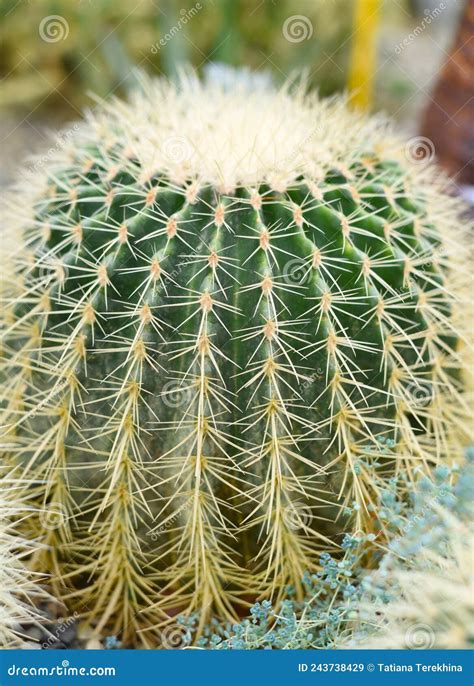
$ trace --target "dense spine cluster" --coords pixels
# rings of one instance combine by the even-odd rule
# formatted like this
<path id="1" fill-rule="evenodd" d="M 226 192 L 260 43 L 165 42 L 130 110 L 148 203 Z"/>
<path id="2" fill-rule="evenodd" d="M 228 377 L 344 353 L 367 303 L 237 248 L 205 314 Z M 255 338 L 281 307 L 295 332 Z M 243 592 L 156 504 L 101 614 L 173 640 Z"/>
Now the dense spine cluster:
<path id="1" fill-rule="evenodd" d="M 28 558 L 39 551 L 38 541 L 25 539 L 21 534 L 21 525 L 29 520 L 32 514 L 31 509 L 22 502 L 23 484 L 11 473 L 2 473 L 0 480 L 0 649 L 23 647 L 27 645 L 27 637 L 22 629 L 22 623 L 35 624 L 42 620 L 41 615 L 37 608 L 38 603 L 49 599 L 41 585 L 43 579 L 28 568 Z"/>
<path id="2" fill-rule="evenodd" d="M 4 324 L 3 401 L 4 444 L 10 461 L 22 465 L 24 478 L 34 480 L 30 495 L 51 513 L 40 566 L 53 570 L 53 580 L 65 598 L 96 623 L 134 642 L 138 629 L 145 645 L 154 645 L 153 631 L 178 612 L 199 612 L 203 626 L 214 615 L 232 621 L 239 606 L 263 595 L 276 597 L 289 584 L 300 594 L 303 574 L 316 568 L 320 548 L 337 547 L 347 526 L 370 531 L 370 510 L 381 474 L 450 459 L 455 442 L 452 428 L 464 430 L 465 401 L 460 373 L 460 334 L 455 311 L 462 297 L 463 265 L 456 266 L 457 206 L 447 195 L 439 202 L 440 182 L 379 150 L 385 131 L 363 128 L 356 115 L 342 114 L 340 103 L 326 109 L 316 101 L 311 106 L 333 137 L 322 140 L 322 163 L 286 173 L 269 169 L 259 180 L 225 176 L 220 184 L 200 172 L 193 157 L 154 168 L 142 152 L 148 130 L 152 146 L 154 108 L 141 112 L 140 102 L 100 114 L 48 165 L 27 207 L 21 207 L 21 187 L 11 203 L 24 234 L 23 246 L 17 253 Z M 353 130 L 351 140 L 364 137 L 350 152 L 338 142 L 335 112 Z M 384 462 L 378 448 L 381 435 L 397 448 Z M 368 449 L 375 456 L 373 469 L 366 458 Z M 299 162 L 299 149 L 285 152 Z M 182 98 L 177 88 L 169 105 Z M 289 91 L 277 98 L 293 99 Z"/>

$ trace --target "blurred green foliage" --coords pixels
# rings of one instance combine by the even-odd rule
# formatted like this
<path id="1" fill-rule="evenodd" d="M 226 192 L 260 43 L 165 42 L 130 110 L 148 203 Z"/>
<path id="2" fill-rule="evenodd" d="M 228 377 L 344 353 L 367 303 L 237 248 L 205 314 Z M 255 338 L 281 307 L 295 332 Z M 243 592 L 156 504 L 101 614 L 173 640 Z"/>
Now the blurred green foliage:
<path id="1" fill-rule="evenodd" d="M 102 96 L 126 91 L 133 78 L 132 69 L 136 65 L 150 72 L 171 75 L 178 65 L 187 62 L 199 67 L 210 61 L 221 61 L 269 70 L 283 80 L 295 69 L 306 68 L 311 81 L 326 95 L 344 87 L 349 49 L 353 0 L 280 0 L 125 0 L 1 0 L 2 27 L 0 61 L 4 82 L 2 106 L 37 110 L 64 109 L 64 114 L 71 116 L 87 101 L 90 91 Z M 286 21 L 296 15 L 306 20 L 306 37 L 293 41 L 286 39 L 283 29 Z M 47 41 L 40 34 L 50 30 Z"/>

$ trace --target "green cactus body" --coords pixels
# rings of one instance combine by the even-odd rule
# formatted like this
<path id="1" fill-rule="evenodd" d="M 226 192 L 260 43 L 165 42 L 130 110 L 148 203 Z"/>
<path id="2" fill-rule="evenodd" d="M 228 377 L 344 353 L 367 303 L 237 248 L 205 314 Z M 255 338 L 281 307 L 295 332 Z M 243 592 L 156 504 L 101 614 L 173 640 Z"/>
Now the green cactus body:
<path id="1" fill-rule="evenodd" d="M 114 104 L 96 116 L 42 173 L 31 203 L 22 211 L 18 193 L 11 202 L 24 232 L 24 245 L 17 254 L 15 289 L 4 324 L 6 444 L 11 457 L 36 483 L 31 495 L 61 514 L 45 534 L 50 547 L 37 564 L 51 567 L 58 590 L 103 629 L 105 625 L 133 643 L 138 628 L 156 629 L 178 611 L 199 613 L 203 626 L 213 615 L 232 620 L 239 605 L 262 595 L 277 596 L 288 583 L 300 594 L 303 572 L 317 568 L 318 550 L 336 547 L 348 526 L 369 531 L 375 480 L 405 464 L 409 469 L 449 458 L 453 441 L 448 428 L 454 412 L 461 422 L 463 402 L 453 310 L 461 286 L 451 284 L 453 273 L 449 231 L 457 222 L 456 202 L 446 197 L 437 206 L 440 184 L 402 159 L 379 150 L 387 129 L 365 123 L 335 103 L 331 107 L 290 94 L 261 91 L 271 111 L 286 99 L 319 115 L 321 164 L 252 177 L 219 182 L 197 171 L 194 158 L 152 166 L 137 143 L 163 148 L 173 131 L 158 144 L 153 139 L 159 103 L 218 98 L 224 107 L 233 108 L 232 93 L 209 86 L 157 87 L 157 92 L 130 105 Z M 396 446 L 385 459 L 379 449 L 381 436 Z M 340 146 L 339 129 L 352 131 L 348 143 Z M 154 645 L 153 631 L 143 632 L 144 645 Z M 197 132 L 188 134 L 190 147 L 200 138 Z"/>

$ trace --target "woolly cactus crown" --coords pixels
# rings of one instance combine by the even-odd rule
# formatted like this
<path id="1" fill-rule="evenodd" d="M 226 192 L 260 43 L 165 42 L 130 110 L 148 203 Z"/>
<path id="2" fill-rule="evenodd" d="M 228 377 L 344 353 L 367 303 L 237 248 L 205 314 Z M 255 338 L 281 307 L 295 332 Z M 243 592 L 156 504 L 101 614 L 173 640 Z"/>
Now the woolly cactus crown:
<path id="1" fill-rule="evenodd" d="M 57 514 L 46 530 L 57 585 L 73 585 L 66 593 L 86 613 L 132 640 L 137 628 L 154 629 L 179 610 L 233 619 L 236 605 L 263 594 L 276 595 L 289 583 L 300 593 L 302 575 L 316 566 L 319 546 L 337 546 L 346 528 L 371 529 L 369 506 L 382 474 L 448 459 L 458 444 L 451 427 L 464 432 L 466 403 L 461 378 L 459 303 L 463 304 L 466 268 L 460 251 L 459 203 L 444 192 L 444 181 L 428 167 L 410 161 L 385 122 L 349 112 L 340 100 L 322 102 L 299 86 L 275 90 L 263 79 L 249 75 L 232 86 L 184 76 L 178 85 L 146 80 L 129 102 L 104 103 L 44 165 L 36 165 L 11 198 L 11 227 L 23 232 L 23 245 L 17 253 L 5 321 L 4 406 L 7 451 L 41 485 L 30 493 Z M 380 437 L 395 447 L 387 457 L 380 449 Z"/>
<path id="2" fill-rule="evenodd" d="M 277 91 L 265 75 L 230 70 L 234 82 L 231 86 L 228 72 L 221 67 L 211 71 L 204 82 L 194 75 L 182 74 L 178 83 L 160 79 L 150 80 L 140 74 L 141 85 L 127 102 L 117 100 L 101 103 L 101 110 L 88 117 L 79 137 L 85 146 L 98 144 L 111 148 L 120 140 L 122 155 L 137 162 L 143 182 L 150 181 L 157 174 L 165 174 L 170 181 L 180 185 L 193 180 L 203 185 L 208 184 L 221 193 L 230 193 L 242 186 L 247 188 L 267 184 L 274 190 L 285 192 L 295 180 L 302 177 L 315 182 L 323 178 L 329 170 L 347 171 L 351 163 L 365 152 L 369 154 L 383 150 L 385 156 L 402 156 L 406 168 L 407 152 L 394 137 L 385 120 L 350 113 L 341 98 L 322 100 L 314 93 L 308 93 L 304 82 L 288 83 Z M 78 145 L 75 138 L 71 147 Z M 121 162 L 114 157 L 109 161 Z"/>

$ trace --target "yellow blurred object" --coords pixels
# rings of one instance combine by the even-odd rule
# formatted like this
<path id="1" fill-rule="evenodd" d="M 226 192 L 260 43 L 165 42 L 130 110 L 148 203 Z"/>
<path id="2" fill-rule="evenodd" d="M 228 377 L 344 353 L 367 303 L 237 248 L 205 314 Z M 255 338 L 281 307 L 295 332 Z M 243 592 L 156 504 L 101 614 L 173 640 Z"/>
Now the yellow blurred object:
<path id="1" fill-rule="evenodd" d="M 356 107 L 363 110 L 369 110 L 372 102 L 373 86 L 377 60 L 376 37 L 380 12 L 381 0 L 356 0 L 355 5 L 349 79 L 348 86 L 350 94 L 351 103 Z"/>

